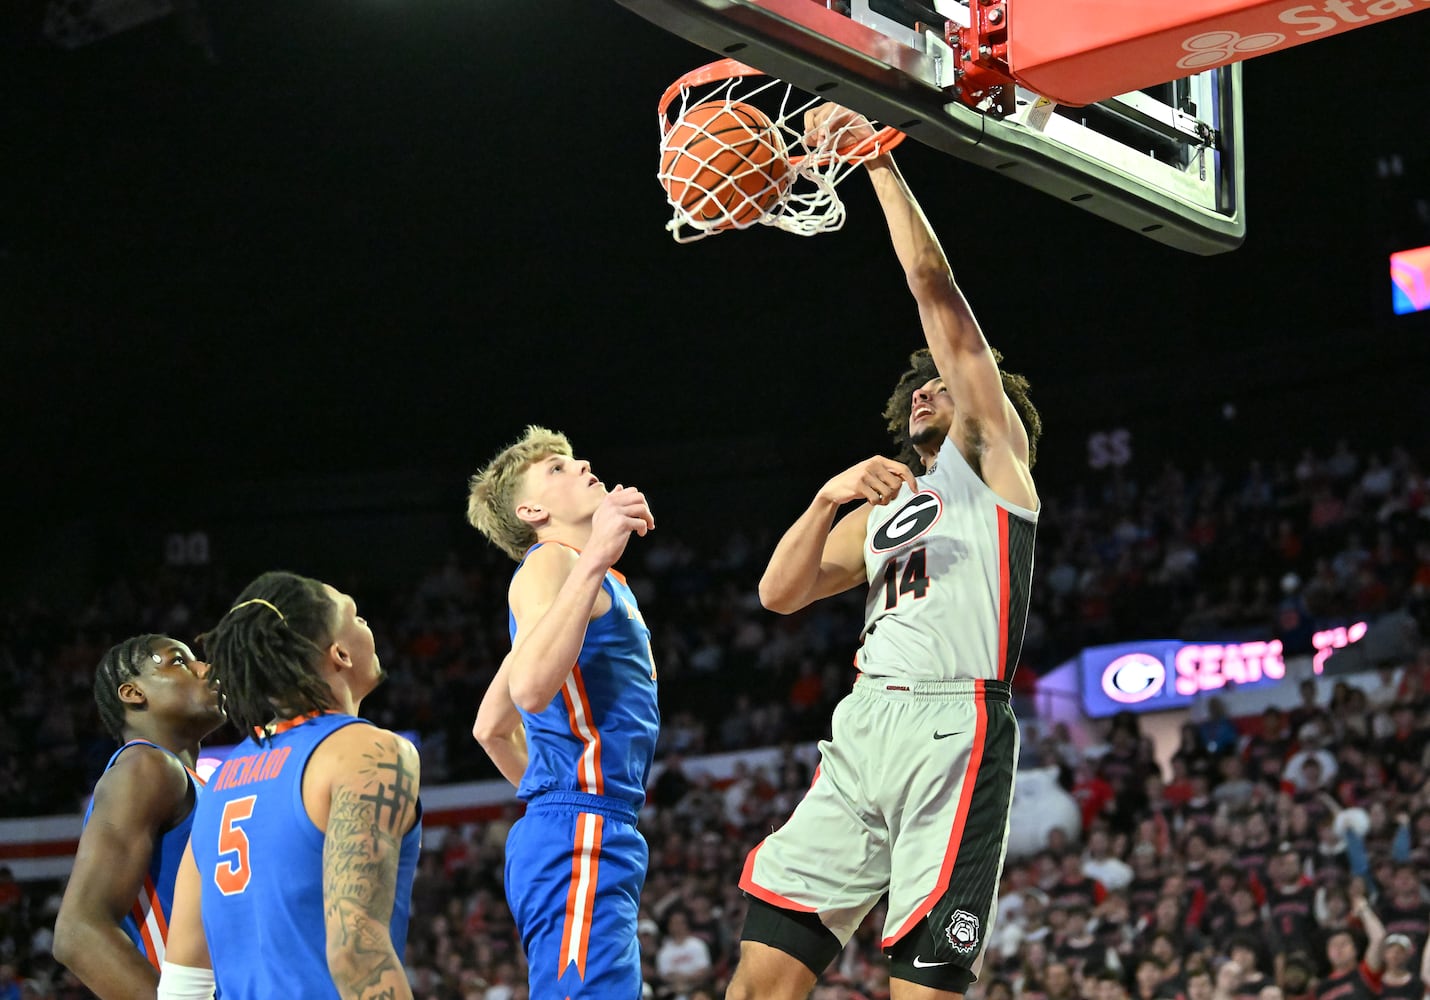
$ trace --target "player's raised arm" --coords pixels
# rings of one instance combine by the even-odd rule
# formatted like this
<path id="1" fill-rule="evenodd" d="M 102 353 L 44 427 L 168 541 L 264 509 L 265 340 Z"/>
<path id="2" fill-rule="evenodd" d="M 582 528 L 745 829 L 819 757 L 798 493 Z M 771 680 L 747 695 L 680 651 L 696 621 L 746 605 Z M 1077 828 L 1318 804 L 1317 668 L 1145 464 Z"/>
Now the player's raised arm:
<path id="1" fill-rule="evenodd" d="M 887 222 L 893 246 L 916 301 L 927 342 L 938 371 L 952 391 L 962 413 L 979 421 L 981 434 L 988 445 L 1007 444 L 1026 466 L 1028 462 L 1028 440 L 1014 407 L 1006 397 L 997 361 L 955 277 L 938 239 L 890 155 L 869 160 L 865 165 Z M 859 115 L 837 105 L 825 104 L 808 113 L 807 129 L 835 128 Z M 873 133 L 866 121 L 851 132 L 851 140 Z"/>
<path id="2" fill-rule="evenodd" d="M 151 747 L 135 746 L 124 752 L 95 788 L 93 812 L 78 845 L 74 866 L 56 921 L 53 948 L 55 960 L 69 968 L 101 1000 L 153 1000 L 160 975 L 120 927 L 140 896 L 159 835 L 188 809 L 189 782 L 182 766 L 173 756 Z"/>
<path id="3" fill-rule="evenodd" d="M 918 308 L 925 336 L 937 368 L 954 393 L 963 412 L 980 420 L 986 437 L 1008 437 L 1022 430 L 1016 413 L 1005 395 L 1001 377 L 994 355 L 966 299 L 957 284 L 942 247 L 892 157 L 886 156 L 868 162 L 867 170 L 887 222 L 893 244 Z M 1026 463 L 1027 449 L 1024 439 L 1021 455 Z"/>
<path id="4" fill-rule="evenodd" d="M 337 731 L 325 741 L 310 766 L 322 769 L 315 779 L 327 781 L 330 790 L 323 851 L 323 895 L 328 969 L 341 998 L 412 998 L 411 988 L 391 938 L 390 925 L 394 909 L 402 840 L 417 821 L 420 764 L 415 748 L 399 735 L 366 726 L 351 726 Z"/>
<path id="5" fill-rule="evenodd" d="M 543 545 L 529 554 L 513 581 L 509 593 L 511 611 L 517 627 L 513 649 L 503 666 L 509 669 L 509 688 L 512 701 L 526 711 L 541 712 L 556 696 L 577 660 L 590 621 L 609 609 L 609 598 L 601 588 L 606 573 L 621 556 L 632 533 L 643 535 L 655 524 L 642 494 L 634 488 L 618 486 L 602 499 L 591 519 L 590 536 L 579 555 L 567 547 L 555 544 Z"/>
<path id="6" fill-rule="evenodd" d="M 481 745 L 503 776 L 514 786 L 519 787 L 529 759 L 524 728 L 520 715 L 510 694 L 510 666 L 507 657 L 502 664 L 482 699 L 473 728 L 473 736 Z"/>
<path id="7" fill-rule="evenodd" d="M 791 614 L 816 601 L 845 591 L 866 581 L 862 550 L 870 505 L 882 505 L 892 500 L 904 483 L 916 490 L 914 474 L 901 462 L 877 456 L 849 468 L 825 483 L 810 506 L 781 538 L 759 583 L 759 594 L 763 607 L 781 614 Z M 857 500 L 867 501 L 835 524 L 834 518 L 841 505 Z"/>

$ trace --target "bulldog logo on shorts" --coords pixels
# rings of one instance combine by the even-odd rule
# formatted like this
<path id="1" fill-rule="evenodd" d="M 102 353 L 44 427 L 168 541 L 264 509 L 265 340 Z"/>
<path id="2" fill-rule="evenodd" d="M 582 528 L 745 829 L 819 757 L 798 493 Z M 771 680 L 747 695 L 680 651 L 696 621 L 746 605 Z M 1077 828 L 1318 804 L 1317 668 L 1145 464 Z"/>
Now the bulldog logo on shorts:
<path id="1" fill-rule="evenodd" d="M 977 916 L 960 909 L 953 912 L 945 932 L 947 938 L 954 950 L 961 954 L 970 954 L 977 948 L 979 923 Z"/>

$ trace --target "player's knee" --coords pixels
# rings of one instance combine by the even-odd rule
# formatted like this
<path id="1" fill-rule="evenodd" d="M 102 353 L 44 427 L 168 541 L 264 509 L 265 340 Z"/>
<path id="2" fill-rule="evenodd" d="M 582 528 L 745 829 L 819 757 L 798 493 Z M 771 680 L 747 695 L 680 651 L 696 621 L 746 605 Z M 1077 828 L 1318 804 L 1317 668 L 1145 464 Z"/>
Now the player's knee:
<path id="1" fill-rule="evenodd" d="M 726 994 L 726 1000 L 807 1000 L 818 978 L 803 962 L 787 953 L 748 939 L 742 942 L 740 960 Z"/>
<path id="2" fill-rule="evenodd" d="M 766 966 L 762 968 L 759 962 L 752 962 L 742 959 L 725 994 L 725 1000 L 805 1000 L 809 997 L 813 984 L 785 981 L 776 973 L 780 970 Z M 804 979 L 798 975 L 792 978 Z"/>
<path id="3" fill-rule="evenodd" d="M 725 994 L 725 1000 L 755 1000 L 758 994 L 754 990 L 743 971 L 743 967 L 738 966 Z"/>

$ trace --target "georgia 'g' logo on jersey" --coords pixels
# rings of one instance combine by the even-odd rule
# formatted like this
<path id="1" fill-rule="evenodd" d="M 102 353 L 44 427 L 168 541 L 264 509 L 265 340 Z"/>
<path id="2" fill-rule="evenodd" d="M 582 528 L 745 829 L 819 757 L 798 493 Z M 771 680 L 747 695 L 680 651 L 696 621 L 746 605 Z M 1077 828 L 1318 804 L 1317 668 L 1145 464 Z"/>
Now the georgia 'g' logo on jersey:
<path id="1" fill-rule="evenodd" d="M 937 493 L 930 491 L 921 491 L 908 500 L 895 514 L 878 527 L 871 540 L 871 550 L 877 553 L 888 551 L 919 538 L 930 530 L 942 514 L 942 502 Z"/>

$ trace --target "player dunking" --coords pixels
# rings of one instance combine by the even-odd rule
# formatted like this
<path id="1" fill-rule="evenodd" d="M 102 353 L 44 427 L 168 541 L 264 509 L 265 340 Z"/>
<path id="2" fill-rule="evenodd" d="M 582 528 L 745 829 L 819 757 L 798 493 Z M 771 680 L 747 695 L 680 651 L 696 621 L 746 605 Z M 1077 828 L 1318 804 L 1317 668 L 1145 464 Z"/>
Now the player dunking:
<path id="1" fill-rule="evenodd" d="M 102 1000 L 154 997 L 164 956 L 176 876 L 187 842 L 201 783 L 194 771 L 200 741 L 224 722 L 215 692 L 205 679 L 208 667 L 180 640 L 147 633 L 113 645 L 97 666 L 94 689 L 101 722 L 124 745 L 110 758 L 94 792 L 55 927 L 54 955 Z"/>
<path id="2" fill-rule="evenodd" d="M 644 536 L 655 522 L 640 491 L 618 485 L 609 494 L 586 462 L 575 458 L 565 436 L 534 426 L 471 479 L 469 522 L 519 563 L 509 589 L 512 648 L 482 700 L 473 733 L 528 806 L 525 816 L 510 829 L 506 853 L 506 892 L 526 950 L 532 998 L 637 1000 L 643 987 L 636 921 L 648 860 L 648 846 L 636 827 L 659 730 L 655 672 L 648 631 L 624 577 L 613 569 L 633 533 Z"/>
<path id="3" fill-rule="evenodd" d="M 162 1000 L 209 996 L 215 981 L 223 1000 L 255 1000 L 275 997 L 412 998 L 402 959 L 421 833 L 418 753 L 406 739 L 357 717 L 361 702 L 384 678 L 371 631 L 350 596 L 316 580 L 274 571 L 254 580 L 204 640 L 229 718 L 248 736 L 212 776 L 196 816 L 176 891 L 175 916 L 160 994 Z"/>
<path id="4" fill-rule="evenodd" d="M 786 614 L 865 582 L 869 586 L 855 689 L 837 706 L 814 783 L 787 823 L 749 854 L 740 883 L 751 898 L 736 975 L 728 993 L 731 1000 L 804 998 L 883 893 L 889 893 L 882 943 L 891 963 L 892 995 L 897 999 L 959 997 L 974 980 L 993 914 L 1003 860 L 1019 736 L 1010 704 L 1009 678 L 1019 658 L 1028 601 L 1038 500 L 1030 473 L 1040 424 L 1021 378 L 1002 373 L 924 216 L 888 155 L 866 164 L 920 315 L 929 350 L 916 352 L 884 410 L 905 462 L 874 457 L 831 478 L 778 544 L 760 584 L 761 601 L 770 609 Z M 869 133 L 867 124 L 844 109 L 823 104 L 806 118 L 811 133 L 854 119 L 854 141 Z M 835 524 L 838 508 L 855 500 L 861 505 Z"/>

